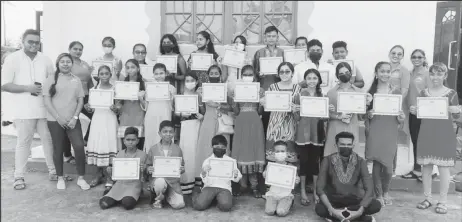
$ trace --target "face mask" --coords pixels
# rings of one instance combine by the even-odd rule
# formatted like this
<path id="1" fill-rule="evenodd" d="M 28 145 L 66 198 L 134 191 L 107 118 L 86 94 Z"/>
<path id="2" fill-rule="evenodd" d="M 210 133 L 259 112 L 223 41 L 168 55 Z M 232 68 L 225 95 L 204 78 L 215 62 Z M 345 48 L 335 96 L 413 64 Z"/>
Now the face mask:
<path id="1" fill-rule="evenodd" d="M 170 44 L 165 44 L 167 45 L 162 45 L 162 48 L 164 52 L 169 53 L 173 50 L 174 46 Z"/>
<path id="2" fill-rule="evenodd" d="M 220 77 L 209 77 L 210 84 L 211 83 L 219 83 L 220 81 Z"/>
<path id="3" fill-rule="evenodd" d="M 223 157 L 226 152 L 226 149 L 218 148 L 213 148 L 213 153 L 216 157 L 221 158 Z"/>
<path id="4" fill-rule="evenodd" d="M 243 76 L 242 78 L 243 82 L 253 82 L 254 78 L 253 76 Z"/>
<path id="5" fill-rule="evenodd" d="M 192 82 L 187 82 L 189 83 L 185 83 L 185 87 L 190 90 L 194 89 L 196 86 L 196 84 Z"/>
<path id="6" fill-rule="evenodd" d="M 103 47 L 103 50 L 105 54 L 109 54 L 112 53 L 113 49 L 114 48 L 108 47 Z"/>
<path id="7" fill-rule="evenodd" d="M 339 154 L 344 157 L 349 157 L 352 153 L 352 148 L 348 147 L 339 147 Z"/>
<path id="8" fill-rule="evenodd" d="M 322 54 L 318 52 L 310 52 L 309 55 L 310 60 L 313 62 L 319 62 L 320 58 L 321 60 Z"/>
<path id="9" fill-rule="evenodd" d="M 285 161 L 287 157 L 287 153 L 285 152 L 278 152 L 280 153 L 275 153 L 275 157 L 276 161 L 281 162 Z"/>
<path id="10" fill-rule="evenodd" d="M 351 75 L 347 74 L 342 74 L 344 75 L 339 75 L 338 78 L 341 82 L 346 83 L 350 81 L 351 77 Z"/>

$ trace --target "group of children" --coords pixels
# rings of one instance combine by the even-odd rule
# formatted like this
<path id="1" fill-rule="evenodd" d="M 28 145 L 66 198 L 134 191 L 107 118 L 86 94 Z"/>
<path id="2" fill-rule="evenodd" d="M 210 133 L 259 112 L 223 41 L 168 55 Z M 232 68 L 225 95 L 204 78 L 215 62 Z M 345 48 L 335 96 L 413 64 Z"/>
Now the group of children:
<path id="1" fill-rule="evenodd" d="M 301 204 L 309 205 L 306 188 L 306 178 L 312 175 L 314 191 L 321 158 L 336 152 L 335 135 L 342 131 L 352 132 L 359 139 L 359 120 L 366 120 L 366 153 L 360 155 L 373 162 L 373 175 L 377 198 L 386 206 L 392 203 L 388 192 L 397 148 L 398 130 L 409 118 L 405 106 L 399 116 L 388 116 L 374 115 L 373 94 L 403 94 L 403 101 L 408 101 L 407 93 L 403 93 L 403 89 L 412 91 L 413 85 L 409 86 L 409 76 L 392 73 L 404 70 L 399 63 L 403 54 L 397 62 L 400 67 L 396 67 L 395 55 L 390 55 L 391 62 L 379 62 L 374 69 L 374 81 L 368 92 L 368 112 L 364 115 L 337 112 L 337 92 L 363 92 L 356 83 L 360 76 L 358 69 L 343 61 L 330 70 L 328 87 L 322 84 L 321 69 L 322 44 L 317 40 L 308 41 L 304 38 L 298 38 L 296 44 L 307 48 L 309 60 L 295 66 L 289 62 L 283 62 L 278 66 L 276 75 L 270 75 L 260 72 L 259 57 L 283 57 L 283 50 L 277 47 L 278 31 L 273 25 L 265 29 L 267 46 L 256 53 L 252 63 L 235 70 L 228 67 L 222 72 L 221 58 L 215 51 L 210 35 L 204 31 L 197 35 L 197 53 L 213 53 L 214 63 L 207 71 L 190 70 L 183 59 L 178 59 L 178 73 L 169 73 L 165 65 L 161 63 L 154 64 L 152 79 L 144 79 L 140 72 L 140 66 L 145 58 L 136 55 L 146 55 L 147 51 L 138 45 L 134 47 L 134 58 L 125 62 L 125 78 L 121 73 L 121 61 L 111 54 L 116 42 L 111 38 L 104 38 L 103 43 L 106 54 L 100 59 L 114 62 L 114 70 L 107 66 L 102 66 L 97 70 L 98 80 L 95 89 L 114 90 L 114 81 L 139 82 L 138 100 L 116 100 L 110 109 L 94 109 L 88 103 L 83 107 L 89 112 L 94 112 L 87 145 L 88 163 L 101 167 L 97 177 L 90 185 L 95 186 L 102 182 L 103 177 L 107 178 L 105 195 L 99 203 L 103 209 L 113 206 L 119 201 L 127 210 L 134 207 L 140 195 L 142 183 L 148 178 L 153 197 L 153 207 L 161 208 L 164 200 L 176 209 L 185 207 L 183 194 L 190 194 L 196 184 L 202 189 L 193 199 L 193 207 L 197 210 L 205 210 L 216 198 L 219 210 L 228 211 L 232 208 L 233 195 L 239 197 L 241 190 L 249 185 L 255 198 L 266 197 L 265 213 L 286 216 L 294 200 L 292 190 L 271 186 L 268 191 L 257 188 L 261 177 L 266 177 L 265 166 L 267 162 L 295 165 L 300 162 L 300 177 L 296 181 L 301 183 Z M 447 120 L 422 120 L 416 161 L 424 166 L 423 178 L 426 198 L 418 207 L 423 209 L 431 206 L 431 174 L 432 164 L 440 166 L 440 172 L 443 177 L 450 172 L 448 167 L 454 165 L 455 143 L 455 133 L 450 131 L 452 117 Z M 428 81 L 413 97 L 444 96 L 449 98 L 449 111 L 455 118 L 460 111 L 456 92 L 443 86 L 443 82 L 447 75 L 447 67 L 440 63 L 432 65 L 424 81 Z M 112 158 L 141 158 L 141 180 L 112 182 L 110 177 Z M 182 157 L 181 178 L 160 178 L 148 177 L 153 172 L 153 156 Z M 300 96 L 329 97 L 329 118 L 301 117 L 300 112 Z M 260 103 L 248 103 L 234 102 L 232 84 L 238 81 L 261 83 Z M 268 112 L 264 110 L 267 102 L 264 96 L 264 91 L 289 91 L 292 96 L 292 112 Z M 230 180 L 208 177 L 210 158 L 223 158 L 235 161 L 232 181 L 242 186 L 232 188 Z M 227 102 L 202 101 L 202 83 L 231 83 Z M 170 100 L 146 101 L 145 86 L 146 81 L 170 82 Z M 174 110 L 175 94 L 199 95 L 199 113 L 179 113 Z M 161 38 L 161 53 L 181 56 L 177 42 L 171 34 Z M 234 134 L 220 132 L 222 124 L 227 124 L 224 117 L 234 118 Z M 444 195 L 447 191 L 446 182 L 442 181 L 442 196 L 436 212 L 443 213 L 447 211 Z M 239 35 L 234 41 L 236 48 L 245 51 L 245 38 Z M 303 71 L 303 79 L 293 80 L 306 64 L 314 67 Z M 416 100 L 411 98 L 410 108 L 408 112 L 415 114 Z M 313 198 L 315 202 L 321 201 L 315 192 Z M 441 135 L 437 130 L 443 130 L 448 134 Z M 423 51 L 414 51 L 413 56 Z M 355 139 L 355 150 L 359 145 Z"/>

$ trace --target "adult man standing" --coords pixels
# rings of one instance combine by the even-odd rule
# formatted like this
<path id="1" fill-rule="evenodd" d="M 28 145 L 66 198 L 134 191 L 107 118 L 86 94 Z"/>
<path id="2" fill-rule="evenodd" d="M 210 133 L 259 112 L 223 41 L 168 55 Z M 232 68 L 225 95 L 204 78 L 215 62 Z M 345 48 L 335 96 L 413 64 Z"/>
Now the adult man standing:
<path id="1" fill-rule="evenodd" d="M 335 221 L 376 221 L 371 215 L 380 211 L 381 207 L 380 202 L 373 198 L 373 183 L 368 171 L 366 161 L 355 153 L 353 151 L 354 135 L 348 132 L 339 132 L 335 138 L 337 147 L 339 151 L 324 158 L 320 170 L 318 177 L 316 191 L 321 201 L 316 205 L 315 210 L 318 216 Z M 359 187 L 359 182 L 363 182 L 363 188 Z M 361 195 L 362 192 L 364 188 L 364 195 Z"/>
<path id="2" fill-rule="evenodd" d="M 5 60 L 1 71 L 2 81 L 1 90 L 12 93 L 11 97 L 14 103 L 9 104 L 14 110 L 14 115 L 13 119 L 17 133 L 17 143 L 15 153 L 14 189 L 19 190 L 25 189 L 26 185 L 24 180 L 24 176 L 34 134 L 37 131 L 40 136 L 47 165 L 49 172 L 50 180 L 57 180 L 56 172 L 53 161 L 53 148 L 50 133 L 47 126 L 46 111 L 43 100 L 41 83 L 45 81 L 46 77 L 53 74 L 54 68 L 51 60 L 38 51 L 40 47 L 40 39 L 39 32 L 28 28 L 22 36 L 23 49 L 10 54 Z"/>

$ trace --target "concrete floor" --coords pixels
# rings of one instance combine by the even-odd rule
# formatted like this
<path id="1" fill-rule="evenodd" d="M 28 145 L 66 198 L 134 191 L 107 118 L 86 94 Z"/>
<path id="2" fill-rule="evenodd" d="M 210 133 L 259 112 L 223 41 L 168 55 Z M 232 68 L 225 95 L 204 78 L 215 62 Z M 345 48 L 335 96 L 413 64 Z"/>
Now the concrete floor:
<path id="1" fill-rule="evenodd" d="M 300 198 L 297 194 L 294 207 L 288 216 L 284 218 L 271 217 L 264 214 L 264 200 L 246 196 L 235 198 L 235 205 L 232 212 L 226 213 L 219 212 L 215 207 L 203 212 L 194 211 L 191 207 L 190 200 L 186 197 L 188 208 L 175 211 L 170 208 L 160 209 L 153 209 L 149 206 L 147 197 L 143 196 L 135 209 L 131 211 L 127 211 L 120 207 L 102 211 L 97 204 L 104 188 L 100 186 L 87 191 L 81 191 L 74 181 L 68 182 L 66 191 L 57 191 L 55 182 L 49 182 L 46 173 L 29 170 L 26 175 L 27 189 L 19 191 L 15 191 L 12 186 L 13 181 L 14 149 L 16 138 L 2 136 L 1 143 L 1 177 L 2 181 L 1 192 L 1 219 L 8 222 L 23 221 L 137 221 L 249 221 L 324 221 L 315 215 L 312 205 L 305 207 L 300 205 Z M 449 213 L 445 215 L 436 214 L 433 208 L 423 211 L 415 208 L 415 204 L 422 200 L 421 193 L 401 192 L 392 192 L 391 194 L 394 198 L 394 205 L 385 208 L 375 216 L 377 221 L 404 222 L 420 222 L 424 221 L 443 222 L 453 222 L 462 221 L 462 193 L 453 194 L 449 196 Z M 39 141 L 35 140 L 33 146 L 40 145 Z"/>

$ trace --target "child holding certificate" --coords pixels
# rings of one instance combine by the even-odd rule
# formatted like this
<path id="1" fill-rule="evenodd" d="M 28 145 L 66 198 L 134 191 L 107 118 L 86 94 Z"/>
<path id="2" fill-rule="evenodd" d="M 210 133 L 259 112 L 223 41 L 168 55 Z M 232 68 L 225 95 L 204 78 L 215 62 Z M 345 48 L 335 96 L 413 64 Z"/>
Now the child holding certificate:
<path id="1" fill-rule="evenodd" d="M 294 201 L 294 196 L 292 193 L 292 189 L 272 185 L 266 195 L 265 213 L 269 215 L 275 215 L 282 217 L 286 216 L 289 212 L 292 205 Z M 280 164 L 289 165 L 286 161 L 287 155 L 287 150 L 288 146 L 286 142 L 279 140 L 274 143 L 273 147 L 275 154 L 276 163 Z M 298 184 L 300 182 L 300 178 L 297 176 L 294 183 Z M 266 169 L 263 173 L 264 178 L 267 178 L 267 172 Z"/>
<path id="2" fill-rule="evenodd" d="M 104 55 L 100 57 L 99 57 L 95 60 L 102 61 L 111 61 L 113 64 L 115 75 L 113 75 L 111 79 L 111 84 L 115 81 L 122 81 L 126 77 L 123 75 L 121 75 L 122 67 L 122 60 L 118 57 L 114 55 L 113 54 L 113 49 L 114 51 L 116 45 L 115 43 L 115 39 L 111 37 L 107 36 L 109 37 L 105 37 L 102 41 L 102 45 L 104 53 Z"/>
<path id="3" fill-rule="evenodd" d="M 448 209 L 446 205 L 450 179 L 450 167 L 453 167 L 455 164 L 457 141 L 453 126 L 453 120 L 459 118 L 461 109 L 459 105 L 457 91 L 444 86 L 444 81 L 448 75 L 448 70 L 445 64 L 439 62 L 432 65 L 429 70 L 429 77 L 430 81 L 429 87 L 420 92 L 420 97 L 433 97 L 435 98 L 446 97 L 448 101 L 448 113 L 450 114 L 447 119 L 436 119 L 427 117 L 422 119 L 419 133 L 417 141 L 418 145 L 417 149 L 417 163 L 423 165 L 422 170 L 422 176 L 425 200 L 418 204 L 417 208 L 422 209 L 426 209 L 432 206 L 432 173 L 434 164 L 438 166 L 440 181 L 440 198 L 435 209 L 436 213 L 442 214 L 446 214 Z M 417 104 L 413 104 L 410 108 L 410 112 L 415 115 L 417 114 Z M 436 112 L 434 115 L 437 116 Z"/>
<path id="4" fill-rule="evenodd" d="M 141 102 L 143 99 L 145 92 L 145 84 L 143 80 L 142 76 L 140 72 L 140 67 L 138 61 L 135 59 L 129 59 L 125 65 L 126 73 L 128 74 L 124 81 L 129 82 L 140 82 L 139 87 L 138 100 L 120 100 L 116 101 L 116 106 L 120 112 L 120 116 L 119 118 L 120 122 L 119 126 L 143 126 L 144 124 L 145 111 L 144 110 L 145 108 Z M 143 150 L 144 144 L 144 138 L 139 138 L 138 149 Z M 125 149 L 124 144 L 121 148 Z"/>
<path id="5" fill-rule="evenodd" d="M 84 108 L 88 111 L 94 112 L 93 117 L 94 115 L 93 123 L 90 128 L 91 131 L 87 147 L 87 163 L 90 165 L 94 165 L 98 167 L 97 177 L 89 185 L 93 187 L 99 185 L 102 181 L 103 175 L 107 166 L 112 163 L 112 160 L 116 155 L 121 146 L 117 137 L 117 130 L 118 126 L 116 114 L 117 110 L 114 105 L 107 108 L 99 108 L 95 109 L 89 104 Z M 99 81 L 95 88 L 96 89 L 111 91 L 113 92 L 114 88 L 112 84 L 110 84 L 110 79 L 112 75 L 110 68 L 104 65 L 99 67 L 98 73 Z M 107 182 L 112 183 L 110 180 L 110 175 L 107 175 Z"/>
<path id="6" fill-rule="evenodd" d="M 160 169 L 156 169 L 154 157 L 177 157 L 181 158 L 181 162 L 179 165 L 179 169 L 174 170 L 180 174 L 183 174 L 185 170 L 184 167 L 183 153 L 179 146 L 173 143 L 174 130 L 174 126 L 172 122 L 167 120 L 161 122 L 159 128 L 159 134 L 161 138 L 160 142 L 155 145 L 149 150 L 147 162 L 147 170 L 148 174 L 154 174 L 156 170 L 160 171 Z M 176 177 L 157 177 L 153 176 L 150 182 L 152 195 L 153 207 L 158 209 L 162 208 L 162 201 L 166 200 L 174 209 L 180 209 L 185 207 L 185 204 L 181 188 L 179 175 Z M 162 174 L 163 172 L 158 172 Z"/>
<path id="7" fill-rule="evenodd" d="M 368 107 L 366 126 L 366 150 L 365 155 L 367 160 L 373 161 L 373 170 L 372 175 L 375 189 L 375 194 L 382 206 L 391 205 L 392 201 L 389 194 L 389 187 L 391 182 L 393 171 L 393 162 L 397 151 L 398 131 L 398 125 L 403 122 L 405 117 L 403 112 L 401 110 L 398 116 L 374 114 L 373 102 Z M 376 76 L 368 92 L 373 96 L 375 94 L 401 94 L 400 89 L 391 87 L 390 81 L 391 65 L 387 62 L 379 62 L 375 67 L 375 74 Z"/>
<path id="8" fill-rule="evenodd" d="M 300 111 L 294 113 L 296 122 L 298 120 L 295 142 L 297 145 L 297 151 L 299 155 L 300 161 L 301 194 L 301 204 L 305 206 L 309 205 L 310 201 L 308 199 L 306 189 L 306 176 L 313 176 L 313 190 L 316 190 L 316 183 L 319 171 L 320 161 L 325 140 L 324 119 L 316 117 L 300 117 Z M 300 110 L 299 105 L 301 104 L 301 96 L 319 97 L 323 97 L 321 86 L 322 80 L 321 75 L 317 69 L 308 69 L 305 73 L 304 77 L 306 85 L 306 88 L 301 89 L 300 93 L 295 95 L 294 102 L 296 106 L 296 110 Z M 315 203 L 319 202 L 319 198 L 314 191 L 313 195 Z"/>
<path id="9" fill-rule="evenodd" d="M 168 88 L 170 96 L 169 95 L 170 100 L 164 100 L 146 101 L 147 95 L 141 100 L 141 104 L 146 108 L 146 113 L 144 121 L 145 131 L 145 139 L 144 150 L 148 153 L 152 146 L 153 146 L 159 142 L 162 137 L 157 133 L 159 128 L 160 123 L 165 120 L 171 120 L 172 114 L 172 106 L 173 96 L 176 95 L 176 88 L 169 84 Z M 166 77 L 168 72 L 165 65 L 161 63 L 156 63 L 153 68 L 155 82 L 166 82 Z"/>
<path id="10" fill-rule="evenodd" d="M 234 105 L 234 112 L 236 116 L 235 125 L 235 133 L 233 139 L 233 145 L 232 158 L 237 160 L 237 164 L 243 176 L 240 182 L 241 188 L 247 188 L 247 184 L 249 181 L 255 198 L 262 198 L 261 194 L 257 188 L 258 182 L 258 174 L 262 174 L 265 164 L 265 140 L 262 122 L 258 114 L 262 112 L 262 107 L 257 103 L 250 103 L 236 102 Z M 253 68 L 251 65 L 247 65 L 242 68 L 242 72 L 241 74 L 243 82 L 254 82 L 258 81 Z M 264 90 L 260 87 L 260 97 L 264 97 Z M 237 196 L 241 195 L 239 190 L 233 193 Z"/>
<path id="11" fill-rule="evenodd" d="M 195 184 L 196 176 L 199 177 L 196 173 L 196 167 L 200 168 L 202 163 L 196 163 L 195 157 L 197 148 L 198 134 L 203 116 L 204 115 L 200 114 L 205 112 L 203 105 L 199 102 L 201 101 L 200 96 L 197 92 L 198 84 L 199 84 L 198 77 L 191 73 L 185 74 L 185 89 L 183 95 L 198 95 L 199 113 L 194 114 L 175 111 L 176 117 L 180 119 L 181 123 L 181 129 L 180 140 L 179 145 L 182 150 L 184 155 L 185 169 L 185 173 L 181 175 L 181 185 L 183 194 L 191 194 Z M 197 179 L 200 181 L 200 178 Z"/>
<path id="12" fill-rule="evenodd" d="M 120 203 L 126 210 L 130 210 L 134 208 L 140 196 L 142 189 L 142 185 L 143 179 L 142 175 L 145 170 L 145 163 L 147 159 L 146 153 L 141 150 L 137 149 L 137 143 L 139 142 L 138 133 L 138 129 L 134 127 L 129 127 L 125 129 L 123 141 L 127 148 L 119 152 L 115 158 L 140 158 L 140 178 L 136 180 L 121 180 L 117 181 L 111 190 L 100 199 L 99 204 L 102 210 L 107 209 L 115 206 Z M 107 168 L 107 172 L 111 175 L 113 170 L 111 165 Z"/>
<path id="13" fill-rule="evenodd" d="M 198 49 L 191 53 L 202 53 L 213 54 L 213 64 L 218 64 L 216 62 L 219 56 L 216 52 L 210 34 L 206 31 L 202 31 L 197 34 L 197 36 L 196 45 Z M 209 82 L 209 77 L 207 72 L 205 71 L 195 70 L 191 70 L 191 67 L 192 62 L 191 57 L 188 60 L 189 68 L 190 70 L 187 72 L 192 72 L 198 76 L 199 78 L 200 83 Z"/>
<path id="14" fill-rule="evenodd" d="M 170 84 L 175 85 L 176 85 L 178 93 L 183 92 L 184 81 L 184 76 L 187 72 L 187 65 L 185 60 L 183 56 L 180 52 L 178 44 L 176 38 L 171 34 L 166 34 L 161 38 L 159 47 L 160 49 L 160 54 L 163 55 L 176 55 L 178 56 L 177 61 L 177 73 L 171 73 L 166 77 L 166 81 L 170 82 Z"/>
<path id="15" fill-rule="evenodd" d="M 233 92 L 235 87 L 235 83 L 238 79 L 242 78 L 238 76 L 241 70 L 240 68 L 233 67 L 225 65 L 222 65 L 223 71 L 223 79 L 227 81 L 228 86 L 228 90 L 229 92 Z M 231 45 L 231 48 L 238 51 L 246 51 L 245 47 L 247 46 L 247 41 L 245 37 L 241 35 L 234 37 L 233 45 Z M 251 64 L 251 59 L 249 59 L 247 53 L 246 55 L 245 64 Z"/>
<path id="16" fill-rule="evenodd" d="M 230 211 L 233 205 L 233 197 L 231 191 L 231 181 L 238 183 L 242 176 L 237 167 L 236 160 L 226 155 L 227 139 L 222 135 L 216 135 L 211 140 L 211 146 L 213 149 L 213 154 L 208 157 L 202 164 L 202 170 L 200 174 L 201 177 L 204 182 L 204 186 L 199 194 L 193 196 L 193 206 L 195 210 L 202 211 L 210 207 L 211 203 L 216 199 L 218 210 L 226 212 Z M 230 173 L 231 178 L 210 177 L 210 173 L 212 172 L 211 161 L 215 160 L 220 159 L 227 162 L 231 161 L 233 169 Z M 217 173 L 223 173 L 222 171 Z"/>

